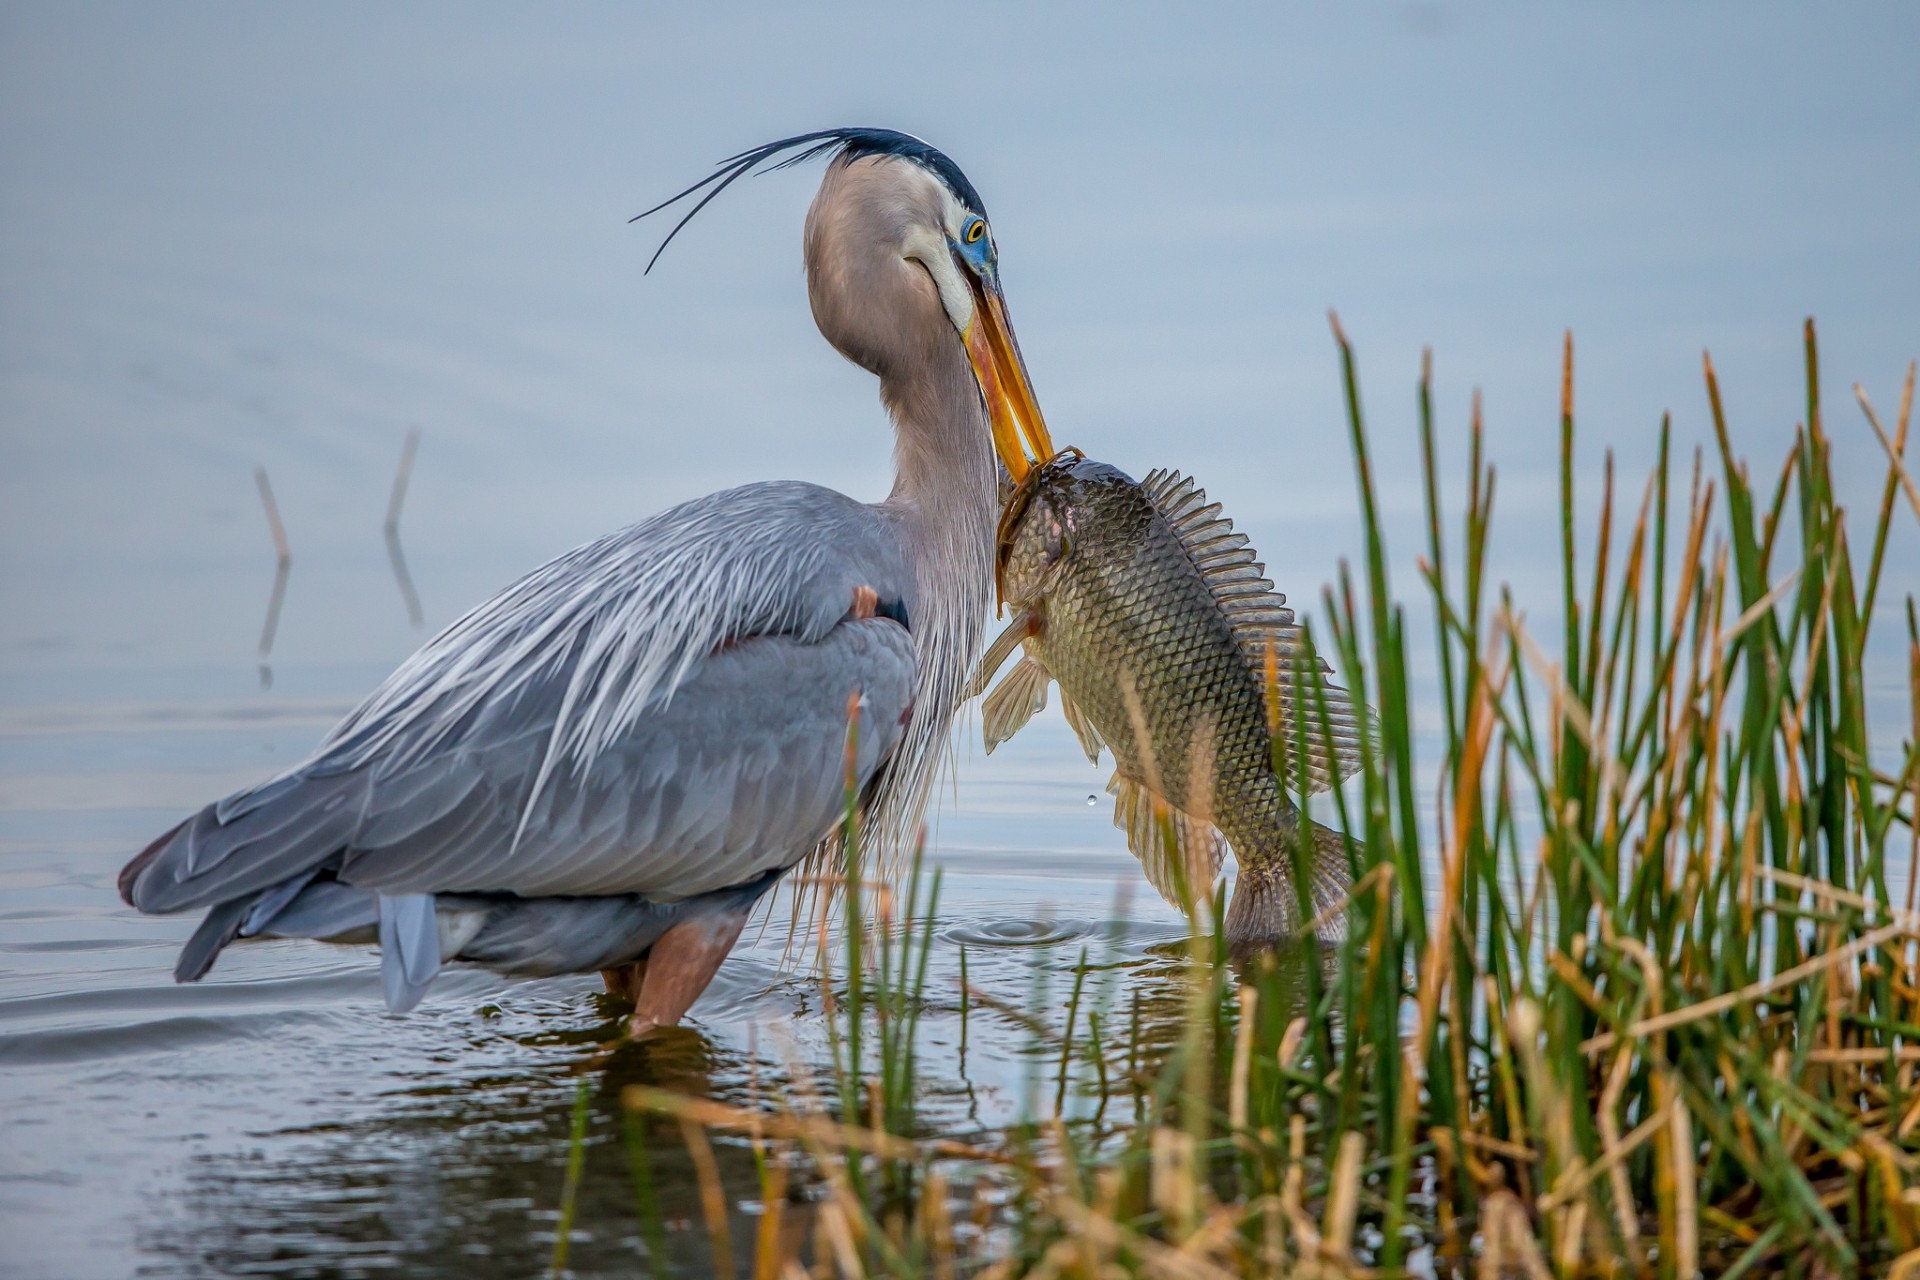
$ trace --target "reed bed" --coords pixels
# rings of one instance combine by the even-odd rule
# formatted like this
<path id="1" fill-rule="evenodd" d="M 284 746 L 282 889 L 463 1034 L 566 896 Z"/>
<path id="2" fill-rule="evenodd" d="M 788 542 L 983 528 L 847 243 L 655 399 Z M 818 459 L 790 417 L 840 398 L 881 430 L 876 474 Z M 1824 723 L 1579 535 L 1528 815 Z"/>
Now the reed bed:
<path id="1" fill-rule="evenodd" d="M 1143 1014 L 1127 973 L 1078 965 L 1066 1005 L 928 983 L 937 883 L 913 870 L 904 886 L 865 882 L 850 840 L 837 963 L 821 968 L 832 1061 L 824 1078 L 796 1067 L 778 1105 L 737 1106 L 632 1087 L 630 1112 L 679 1120 L 701 1180 L 714 1269 L 762 1277 L 1465 1276 L 1920 1275 L 1920 918 L 1913 899 L 1920 848 L 1920 622 L 1904 600 L 1914 725 L 1893 760 L 1873 757 L 1862 671 L 1895 522 L 1920 517 L 1920 494 L 1902 463 L 1915 385 L 1911 367 L 1891 433 L 1860 396 L 1888 462 L 1881 501 L 1862 530 L 1835 501 L 1812 323 L 1806 328 L 1806 416 L 1780 466 L 1756 472 L 1734 454 L 1711 362 L 1704 370 L 1718 451 L 1676 462 L 1663 422 L 1656 467 L 1639 491 L 1616 492 L 1611 458 L 1597 503 L 1575 502 L 1572 342 L 1567 345 L 1560 430 L 1560 633 L 1535 636 L 1486 570 L 1497 488 L 1474 412 L 1463 506 L 1442 503 L 1429 377 L 1418 388 L 1428 534 L 1419 574 L 1436 629 L 1416 637 L 1392 589 L 1352 351 L 1336 324 L 1366 537 L 1365 554 L 1325 594 L 1315 641 L 1379 718 L 1359 782 L 1335 796 L 1355 882 L 1342 943 L 1236 965 L 1196 926 L 1180 968 L 1178 1009 Z M 922 1116 L 921 1014 L 929 1009 L 1017 1025 L 1040 1083 L 1024 1121 L 962 1140 L 936 1136 Z M 743 1236 L 714 1174 L 708 1134 L 753 1147 L 760 1216 Z M 1415 761 L 1409 654 L 1429 644 L 1439 672 L 1442 758 Z"/>

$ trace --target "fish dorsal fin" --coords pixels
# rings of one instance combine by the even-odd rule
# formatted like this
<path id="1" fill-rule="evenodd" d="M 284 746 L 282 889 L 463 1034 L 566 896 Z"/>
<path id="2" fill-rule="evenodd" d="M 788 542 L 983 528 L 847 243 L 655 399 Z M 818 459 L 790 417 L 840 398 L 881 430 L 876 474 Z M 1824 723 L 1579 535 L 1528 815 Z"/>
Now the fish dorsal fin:
<path id="1" fill-rule="evenodd" d="M 1149 473 L 1142 488 L 1194 562 L 1244 647 L 1258 633 L 1263 650 L 1265 632 L 1294 627 L 1294 613 L 1264 574 L 1264 566 L 1257 560 L 1246 535 L 1236 532 L 1218 503 L 1211 503 L 1194 480 L 1175 471 L 1157 470 Z"/>
<path id="2" fill-rule="evenodd" d="M 1282 593 L 1275 591 L 1245 534 L 1236 532 L 1218 503 L 1211 503 L 1196 482 L 1176 471 L 1157 469 L 1149 473 L 1141 487 L 1189 555 L 1206 582 L 1248 661 L 1264 682 L 1268 650 L 1273 649 L 1277 667 L 1281 730 L 1289 762 L 1295 757 L 1297 735 L 1296 716 L 1305 721 L 1309 792 L 1325 791 L 1359 770 L 1361 763 L 1361 741 L 1368 724 L 1344 689 L 1323 680 L 1328 735 L 1322 728 L 1318 692 L 1309 685 L 1303 689 L 1295 658 L 1304 648 L 1304 635 Z M 1323 659 L 1318 664 L 1321 677 L 1332 673 Z"/>
<path id="3" fill-rule="evenodd" d="M 1108 793 L 1115 797 L 1114 826 L 1126 833 L 1129 848 L 1139 860 L 1149 883 L 1171 904 L 1183 911 L 1182 886 L 1189 900 L 1203 910 L 1207 908 L 1229 844 L 1214 824 L 1190 815 L 1159 798 L 1146 785 L 1115 773 L 1107 786 Z"/>
<path id="4" fill-rule="evenodd" d="M 989 754 L 999 745 L 1012 737 L 1046 704 L 1047 690 L 1051 677 L 1044 666 L 1031 656 L 1025 656 L 986 697 L 982 704 L 982 722 L 986 750 Z"/>
<path id="5" fill-rule="evenodd" d="M 1060 689 L 1060 703 L 1063 714 L 1076 735 L 1090 763 L 1098 763 L 1100 753 L 1106 743 L 1098 731 L 1067 692 L 1064 686 Z"/>

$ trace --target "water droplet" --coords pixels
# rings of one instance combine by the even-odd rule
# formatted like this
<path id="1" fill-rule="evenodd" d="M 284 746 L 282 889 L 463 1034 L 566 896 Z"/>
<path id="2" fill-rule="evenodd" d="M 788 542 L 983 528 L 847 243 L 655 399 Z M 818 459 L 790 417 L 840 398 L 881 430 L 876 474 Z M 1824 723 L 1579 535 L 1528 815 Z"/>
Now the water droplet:
<path id="1" fill-rule="evenodd" d="M 1097 796 L 1093 794 L 1088 794 L 1086 802 L 1089 807 L 1097 805 Z"/>

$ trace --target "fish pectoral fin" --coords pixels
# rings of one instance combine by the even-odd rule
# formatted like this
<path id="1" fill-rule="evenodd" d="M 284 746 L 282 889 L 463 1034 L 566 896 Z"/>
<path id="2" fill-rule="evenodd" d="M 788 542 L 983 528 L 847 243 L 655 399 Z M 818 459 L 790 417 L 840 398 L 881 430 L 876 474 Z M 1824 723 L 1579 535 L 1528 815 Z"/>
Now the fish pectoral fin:
<path id="1" fill-rule="evenodd" d="M 1171 904 L 1185 912 L 1189 904 L 1206 911 L 1229 844 L 1217 826 L 1171 805 L 1142 783 L 1115 773 L 1106 790 L 1115 797 L 1114 825 L 1127 834 L 1129 848 L 1140 861 L 1148 882 Z"/>
<path id="2" fill-rule="evenodd" d="M 989 753 L 1024 727 L 1032 717 L 1045 706 L 1050 674 L 1035 658 L 1026 655 L 986 697 L 982 703 L 983 731 L 986 749 Z"/>
<path id="3" fill-rule="evenodd" d="M 1105 743 L 1099 732 L 1062 686 L 1060 693 L 1060 703 L 1063 714 L 1076 735 L 1090 763 L 1098 763 L 1100 753 Z"/>
<path id="4" fill-rule="evenodd" d="M 962 701 L 969 700 L 985 691 L 992 678 L 1014 650 L 1030 633 L 1031 620 L 1028 611 L 1022 611 L 995 637 L 981 657 L 963 690 Z"/>

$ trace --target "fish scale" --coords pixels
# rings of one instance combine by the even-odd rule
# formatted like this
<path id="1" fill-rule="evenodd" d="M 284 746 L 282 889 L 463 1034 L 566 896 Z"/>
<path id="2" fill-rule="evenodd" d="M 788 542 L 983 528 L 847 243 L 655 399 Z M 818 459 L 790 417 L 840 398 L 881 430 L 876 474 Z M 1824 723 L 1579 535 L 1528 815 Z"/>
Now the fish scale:
<path id="1" fill-rule="evenodd" d="M 1223 843 L 1231 846 L 1241 869 L 1224 926 L 1231 944 L 1267 944 L 1300 930 L 1298 902 L 1290 877 L 1298 817 L 1287 778 L 1273 769 L 1264 676 L 1252 657 L 1272 643 L 1281 655 L 1283 731 L 1292 734 L 1292 707 L 1303 704 L 1290 657 L 1301 645 L 1299 630 L 1242 537 L 1188 480 L 1156 472 L 1144 486 L 1107 464 L 1065 455 L 1030 474 L 1009 501 L 1000 529 L 998 582 L 1015 618 L 984 659 L 973 683 L 981 688 L 1017 645 L 1027 656 L 988 698 L 984 718 L 989 750 L 1014 732 L 1043 704 L 1048 681 L 1058 681 L 1064 706 L 1091 757 L 1103 746 L 1115 757 L 1116 820 L 1156 888 L 1176 903 L 1187 893 L 1203 897 L 1218 872 Z M 1354 714 L 1343 690 L 1327 685 L 1332 734 L 1326 765 L 1312 768 L 1312 790 L 1353 772 L 1363 718 Z M 1348 883 L 1344 838 L 1315 823 L 1312 897 L 1316 911 L 1342 898 Z M 1316 716 L 1309 716 L 1309 737 L 1320 738 Z M 1324 931 L 1339 931 L 1337 912 Z"/>

